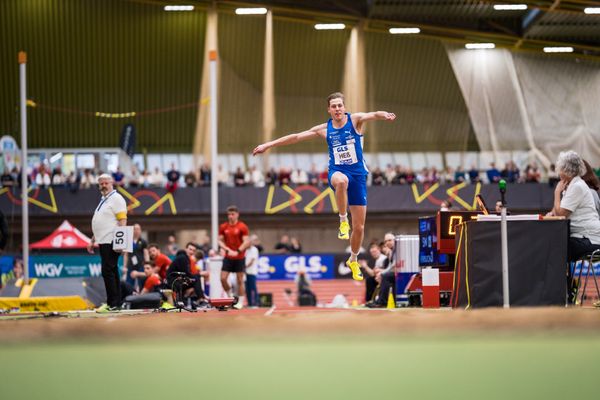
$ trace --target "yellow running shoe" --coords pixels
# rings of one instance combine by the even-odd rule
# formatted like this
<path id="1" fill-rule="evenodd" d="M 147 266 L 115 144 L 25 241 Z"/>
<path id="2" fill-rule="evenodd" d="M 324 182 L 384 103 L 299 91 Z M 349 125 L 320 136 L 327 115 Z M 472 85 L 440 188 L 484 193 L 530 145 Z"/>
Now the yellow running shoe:
<path id="1" fill-rule="evenodd" d="M 350 229 L 349 223 L 346 221 L 340 223 L 338 235 L 338 239 L 344 240 L 348 240 L 350 237 L 349 233 Z"/>
<path id="2" fill-rule="evenodd" d="M 353 279 L 357 281 L 362 281 L 363 279 L 363 275 L 360 268 L 358 261 L 352 261 L 348 260 L 347 259 L 346 264 L 351 270 Z"/>

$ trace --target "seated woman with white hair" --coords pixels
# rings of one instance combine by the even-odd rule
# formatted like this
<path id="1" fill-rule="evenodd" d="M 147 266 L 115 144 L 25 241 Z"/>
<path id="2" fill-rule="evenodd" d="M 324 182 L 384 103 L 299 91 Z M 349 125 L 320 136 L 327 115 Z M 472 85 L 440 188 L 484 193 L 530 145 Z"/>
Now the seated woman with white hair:
<path id="1" fill-rule="evenodd" d="M 573 261 L 594 250 L 600 248 L 600 218 L 596 210 L 593 197 L 588 186 L 581 177 L 585 174 L 586 168 L 581 157 L 574 151 L 560 152 L 556 165 L 560 180 L 556 186 L 554 196 L 554 205 L 550 215 L 563 216 L 570 220 L 570 235 L 568 247 L 569 253 L 569 260 Z"/>

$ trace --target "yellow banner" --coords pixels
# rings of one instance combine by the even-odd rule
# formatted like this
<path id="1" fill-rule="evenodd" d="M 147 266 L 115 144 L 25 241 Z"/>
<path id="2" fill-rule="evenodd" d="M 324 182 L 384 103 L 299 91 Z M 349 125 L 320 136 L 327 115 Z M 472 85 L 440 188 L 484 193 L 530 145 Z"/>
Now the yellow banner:
<path id="1" fill-rule="evenodd" d="M 63 296 L 61 297 L 37 297 L 24 299 L 11 297 L 0 297 L 0 309 L 19 309 L 19 312 L 50 311 L 69 311 L 90 309 L 94 306 L 79 296 Z"/>

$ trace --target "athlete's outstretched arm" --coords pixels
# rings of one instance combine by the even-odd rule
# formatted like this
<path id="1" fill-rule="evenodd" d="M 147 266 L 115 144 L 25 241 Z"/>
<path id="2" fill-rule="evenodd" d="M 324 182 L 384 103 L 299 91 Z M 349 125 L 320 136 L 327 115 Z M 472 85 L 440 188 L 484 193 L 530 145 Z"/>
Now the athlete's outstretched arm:
<path id="1" fill-rule="evenodd" d="M 385 111 L 375 111 L 377 112 L 357 113 L 352 114 L 353 123 L 354 123 L 358 131 L 362 133 L 362 127 L 363 123 L 370 121 L 377 120 L 394 121 L 396 118 L 396 114 Z"/>
<path id="2" fill-rule="evenodd" d="M 273 147 L 282 146 L 293 144 L 306 140 L 318 137 L 324 137 L 327 125 L 326 123 L 312 127 L 311 129 L 297 133 L 287 135 L 271 141 L 258 145 L 253 151 L 253 155 L 261 154 Z"/>

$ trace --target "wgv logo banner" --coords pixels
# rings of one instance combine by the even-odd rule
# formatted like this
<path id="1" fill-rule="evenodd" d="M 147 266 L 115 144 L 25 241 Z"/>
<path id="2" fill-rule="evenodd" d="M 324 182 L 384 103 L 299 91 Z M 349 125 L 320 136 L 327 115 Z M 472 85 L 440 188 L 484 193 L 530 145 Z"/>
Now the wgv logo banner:
<path id="1" fill-rule="evenodd" d="M 101 276 L 101 258 L 97 255 L 41 255 L 39 256 L 31 256 L 29 269 L 30 277 L 35 278 L 59 278 L 92 277 L 97 277 Z"/>

